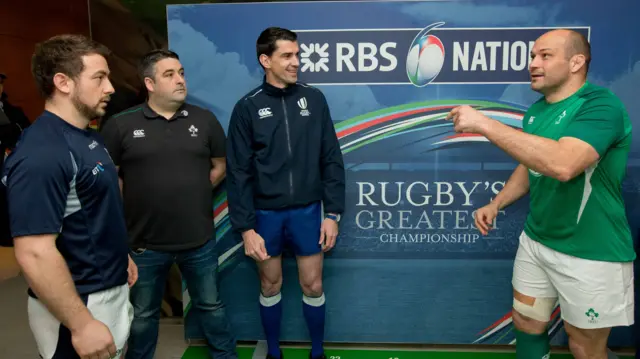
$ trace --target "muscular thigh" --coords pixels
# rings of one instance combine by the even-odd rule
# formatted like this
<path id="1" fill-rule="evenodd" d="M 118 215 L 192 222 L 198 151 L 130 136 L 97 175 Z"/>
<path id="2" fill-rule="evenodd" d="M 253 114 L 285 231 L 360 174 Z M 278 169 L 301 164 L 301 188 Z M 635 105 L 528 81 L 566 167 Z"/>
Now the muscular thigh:
<path id="1" fill-rule="evenodd" d="M 573 348 L 579 348 L 579 350 L 589 353 L 593 353 L 606 350 L 608 340 L 611 328 L 585 329 L 581 329 L 576 327 L 565 321 L 564 326 L 566 332 L 570 339 L 570 346 Z"/>
<path id="2" fill-rule="evenodd" d="M 297 256 L 297 262 L 298 266 L 299 276 L 301 283 L 310 283 L 314 281 L 322 279 L 323 261 L 324 256 L 322 252 L 315 255 L 309 256 Z"/>
<path id="3" fill-rule="evenodd" d="M 282 283 L 282 271 L 281 256 L 276 256 L 261 262 L 258 262 L 259 275 L 260 277 L 262 294 L 266 296 L 272 296 L 278 294 L 280 291 Z"/>
<path id="4" fill-rule="evenodd" d="M 323 262 L 323 252 L 309 256 L 298 256 L 297 259 L 300 283 L 303 293 L 308 296 L 320 296 L 323 292 L 322 280 Z"/>

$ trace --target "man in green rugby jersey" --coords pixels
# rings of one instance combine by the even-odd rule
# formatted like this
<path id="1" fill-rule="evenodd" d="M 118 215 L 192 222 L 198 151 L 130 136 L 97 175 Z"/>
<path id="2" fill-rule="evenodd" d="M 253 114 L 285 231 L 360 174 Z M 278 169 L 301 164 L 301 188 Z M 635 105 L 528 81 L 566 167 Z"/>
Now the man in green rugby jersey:
<path id="1" fill-rule="evenodd" d="M 481 134 L 520 163 L 500 193 L 487 205 L 476 212 L 475 225 L 484 236 L 488 233 L 498 212 L 528 193 L 530 197 L 530 210 L 520 239 L 513 270 L 513 319 L 516 330 L 516 350 L 518 359 L 545 359 L 551 357 L 547 327 L 554 305 L 559 302 L 572 354 L 578 359 L 607 359 L 607 341 L 612 327 L 633 325 L 634 320 L 633 245 L 621 191 L 631 143 L 631 123 L 623 104 L 611 91 L 587 82 L 587 73 L 591 57 L 589 41 L 578 32 L 567 30 L 553 30 L 537 38 L 531 53 L 531 88 L 544 95 L 530 107 L 523 119 L 523 131 L 519 131 L 487 117 L 469 106 L 456 107 L 448 116 L 457 132 Z"/>

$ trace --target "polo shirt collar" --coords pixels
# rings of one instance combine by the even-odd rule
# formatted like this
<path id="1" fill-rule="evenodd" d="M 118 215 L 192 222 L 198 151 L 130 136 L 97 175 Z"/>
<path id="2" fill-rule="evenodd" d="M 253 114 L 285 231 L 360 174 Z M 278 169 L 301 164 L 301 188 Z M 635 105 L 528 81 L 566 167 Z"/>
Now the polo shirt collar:
<path id="1" fill-rule="evenodd" d="M 164 119 L 164 117 L 157 113 L 149 106 L 148 102 L 145 102 L 143 106 L 143 112 L 145 117 L 149 119 L 157 119 L 159 118 Z M 189 114 L 186 108 L 186 101 L 179 108 L 170 120 L 174 120 L 180 118 L 186 118 Z"/>

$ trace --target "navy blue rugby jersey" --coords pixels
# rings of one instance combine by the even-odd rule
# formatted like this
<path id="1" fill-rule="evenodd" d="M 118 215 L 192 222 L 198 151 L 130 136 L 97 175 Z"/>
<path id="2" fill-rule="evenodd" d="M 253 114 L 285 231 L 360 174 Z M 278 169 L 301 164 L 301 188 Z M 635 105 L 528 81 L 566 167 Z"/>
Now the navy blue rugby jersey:
<path id="1" fill-rule="evenodd" d="M 13 238 L 32 235 L 57 234 L 56 245 L 67 264 L 79 294 L 85 295 L 127 283 L 128 249 L 127 233 L 116 169 L 98 133 L 90 129 L 80 129 L 66 122 L 53 113 L 45 111 L 23 134 L 15 149 L 6 160 L 2 175 L 2 182 L 6 187 L 10 227 Z M 31 289 L 28 294 L 35 296 Z"/>

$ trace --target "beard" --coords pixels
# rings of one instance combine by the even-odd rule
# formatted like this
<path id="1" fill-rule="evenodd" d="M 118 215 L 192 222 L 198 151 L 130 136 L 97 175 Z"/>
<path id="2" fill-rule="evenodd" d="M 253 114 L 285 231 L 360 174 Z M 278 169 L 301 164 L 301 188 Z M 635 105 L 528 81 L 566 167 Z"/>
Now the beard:
<path id="1" fill-rule="evenodd" d="M 103 99 L 96 105 L 92 107 L 83 102 L 80 98 L 77 92 L 71 97 L 71 99 L 74 106 L 77 111 L 84 117 L 89 121 L 102 117 L 106 111 L 101 108 L 102 101 L 109 100 L 107 99 Z"/>

